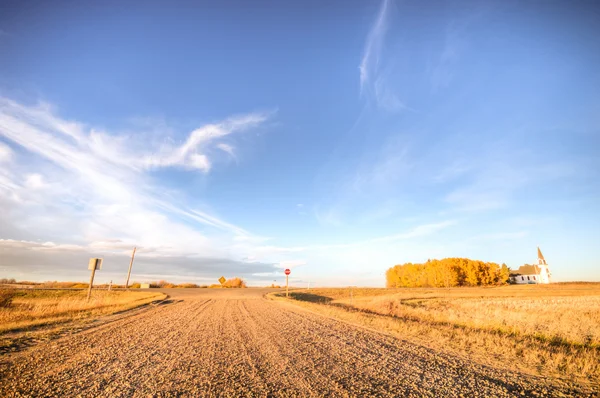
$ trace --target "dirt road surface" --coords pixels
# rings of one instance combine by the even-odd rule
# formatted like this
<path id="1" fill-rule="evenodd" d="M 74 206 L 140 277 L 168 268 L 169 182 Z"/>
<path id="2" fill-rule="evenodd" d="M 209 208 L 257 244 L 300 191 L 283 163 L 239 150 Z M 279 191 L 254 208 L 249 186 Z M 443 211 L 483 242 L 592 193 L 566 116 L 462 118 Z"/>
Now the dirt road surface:
<path id="1" fill-rule="evenodd" d="M 285 303 L 266 300 L 263 294 L 273 290 L 259 289 L 226 290 L 206 289 L 165 289 L 170 298 L 169 302 L 70 336 L 39 344 L 23 351 L 0 356 L 0 397 L 37 396 L 83 396 L 87 397 L 148 396 L 164 397 L 187 396 L 271 397 L 278 396 L 318 397 L 329 396 L 347 397 L 380 396 L 478 396 L 485 397 L 578 395 L 576 391 L 558 390 L 541 379 L 483 366 L 381 334 L 314 314 Z"/>

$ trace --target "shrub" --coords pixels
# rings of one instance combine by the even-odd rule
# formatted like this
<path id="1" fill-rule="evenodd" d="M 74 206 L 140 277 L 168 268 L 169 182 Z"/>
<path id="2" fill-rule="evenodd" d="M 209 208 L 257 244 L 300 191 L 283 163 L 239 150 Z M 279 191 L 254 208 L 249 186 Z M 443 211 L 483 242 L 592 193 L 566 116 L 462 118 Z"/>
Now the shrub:
<path id="1" fill-rule="evenodd" d="M 175 285 L 176 288 L 196 288 L 200 287 L 199 285 L 191 283 L 181 283 L 183 284 Z"/>
<path id="2" fill-rule="evenodd" d="M 77 283 L 73 285 L 72 288 L 80 289 L 89 288 L 89 284 L 85 283 Z"/>
<path id="3" fill-rule="evenodd" d="M 237 278 L 228 279 L 223 285 L 224 287 L 229 288 L 245 288 L 247 287 L 245 282 L 243 279 L 236 277 Z"/>
<path id="4" fill-rule="evenodd" d="M 40 282 L 26 281 L 19 281 L 18 284 L 21 285 L 35 285 L 33 286 L 41 285 L 41 283 Z"/>

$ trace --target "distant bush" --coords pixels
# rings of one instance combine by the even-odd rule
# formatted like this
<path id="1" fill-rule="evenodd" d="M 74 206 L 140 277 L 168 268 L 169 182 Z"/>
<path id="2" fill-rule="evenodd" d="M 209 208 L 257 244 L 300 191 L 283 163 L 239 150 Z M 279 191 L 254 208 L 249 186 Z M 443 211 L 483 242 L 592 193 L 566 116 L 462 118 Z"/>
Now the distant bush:
<path id="1" fill-rule="evenodd" d="M 89 284 L 85 283 L 77 283 L 73 285 L 72 284 L 71 288 L 80 289 L 84 289 L 89 287 Z"/>
<path id="2" fill-rule="evenodd" d="M 247 287 L 245 281 L 240 278 L 236 277 L 237 278 L 232 278 L 227 280 L 223 285 L 226 288 L 245 288 Z"/>
<path id="3" fill-rule="evenodd" d="M 173 283 L 163 280 L 159 281 L 150 283 L 150 287 L 153 288 L 206 288 L 209 286 L 205 285 L 201 286 L 193 283 L 185 283 L 177 284 Z"/>
<path id="4" fill-rule="evenodd" d="M 183 284 L 175 285 L 176 288 L 199 288 L 200 286 L 196 284 L 190 283 L 181 283 Z"/>
<path id="5" fill-rule="evenodd" d="M 26 281 L 20 281 L 16 283 L 20 285 L 35 285 L 33 286 L 41 285 L 41 283 L 40 282 Z"/>
<path id="6" fill-rule="evenodd" d="M 149 284 L 154 288 L 174 288 L 176 285 L 165 280 L 161 280 L 157 282 L 156 282 Z"/>
<path id="7" fill-rule="evenodd" d="M 130 288 L 139 289 L 141 286 L 141 284 L 137 282 L 132 283 L 129 287 Z"/>
<path id="8" fill-rule="evenodd" d="M 11 289 L 0 289 L 0 308 L 9 308 L 16 293 L 15 290 Z"/>
<path id="9" fill-rule="evenodd" d="M 223 288 L 223 286 L 219 284 L 212 284 L 208 287 L 211 288 Z"/>
<path id="10" fill-rule="evenodd" d="M 69 281 L 65 282 L 53 281 L 48 281 L 41 283 L 40 286 L 46 288 L 53 288 L 62 289 L 75 288 L 73 287 L 81 283 L 77 282 L 73 282 Z M 88 284 L 85 284 L 85 287 L 88 287 Z"/>
<path id="11" fill-rule="evenodd" d="M 13 278 L 1 278 L 0 280 L 0 284 L 15 284 L 16 282 L 17 281 Z"/>

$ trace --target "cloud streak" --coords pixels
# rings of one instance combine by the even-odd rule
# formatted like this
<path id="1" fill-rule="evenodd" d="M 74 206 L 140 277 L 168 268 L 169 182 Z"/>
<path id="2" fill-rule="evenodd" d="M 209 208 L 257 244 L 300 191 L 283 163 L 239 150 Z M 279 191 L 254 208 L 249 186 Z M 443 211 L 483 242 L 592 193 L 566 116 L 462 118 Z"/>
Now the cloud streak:
<path id="1" fill-rule="evenodd" d="M 175 192 L 166 192 L 146 173 L 151 168 L 175 166 L 207 172 L 210 168 L 210 149 L 220 144 L 219 138 L 259 127 L 267 120 L 268 115 L 256 113 L 228 118 L 221 122 L 207 125 L 194 130 L 181 146 L 163 147 L 157 151 L 162 155 L 153 159 L 151 153 L 156 150 L 151 144 L 136 143 L 132 136 L 105 133 L 55 116 L 53 108 L 45 104 L 33 107 L 24 106 L 9 99 L 0 98 L 0 134 L 6 141 L 26 150 L 16 152 L 7 144 L 0 142 L 0 162 L 10 164 L 0 172 L 0 203 L 3 208 L 3 223 L 0 229 L 1 245 L 7 250 L 42 251 L 59 255 L 74 251 L 90 253 L 101 252 L 129 252 L 133 246 L 141 247 L 140 253 L 153 257 L 171 258 L 175 256 L 209 256 L 213 258 L 244 258 L 248 249 L 258 238 L 243 228 L 226 221 L 211 213 L 183 203 Z M 235 250 L 238 237 L 246 240 L 247 246 Z M 28 241 L 20 241 L 16 236 L 27 237 Z M 32 238 L 47 243 L 36 243 Z"/>
<path id="2" fill-rule="evenodd" d="M 197 169 L 207 173 L 211 168 L 212 164 L 206 152 L 213 147 L 217 148 L 233 157 L 233 147 L 229 144 L 217 142 L 219 139 L 235 133 L 246 131 L 250 129 L 258 127 L 268 119 L 268 115 L 263 113 L 253 113 L 229 118 L 222 122 L 206 125 L 191 132 L 186 141 L 181 145 L 177 147 L 168 146 L 163 148 L 157 153 L 144 158 L 143 165 L 151 167 L 162 167 L 177 166 L 189 169 Z"/>
<path id="3" fill-rule="evenodd" d="M 360 83 L 361 93 L 372 80 L 374 74 L 379 66 L 381 53 L 388 24 L 388 16 L 389 0 L 383 0 L 377 17 L 368 35 L 362 59 L 359 67 L 360 75 Z"/>
<path id="4" fill-rule="evenodd" d="M 359 67 L 360 94 L 369 101 L 374 102 L 377 107 L 388 112 L 396 112 L 408 110 L 414 112 L 415 110 L 406 105 L 398 96 L 391 87 L 389 75 L 392 68 L 386 68 L 383 57 L 384 47 L 387 32 L 390 26 L 390 0 L 383 0 L 379 9 L 378 14 L 367 36 L 366 42 Z"/>

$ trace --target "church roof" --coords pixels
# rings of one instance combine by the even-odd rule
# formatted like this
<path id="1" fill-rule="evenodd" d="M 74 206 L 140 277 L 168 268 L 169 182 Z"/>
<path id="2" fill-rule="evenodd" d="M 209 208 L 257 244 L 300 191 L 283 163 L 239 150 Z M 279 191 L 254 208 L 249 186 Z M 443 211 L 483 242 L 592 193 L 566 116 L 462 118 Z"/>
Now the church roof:
<path id="1" fill-rule="evenodd" d="M 519 267 L 520 268 L 513 273 L 516 275 L 539 275 L 541 270 L 540 269 L 540 268 L 535 265 L 530 265 L 526 264 Z"/>

